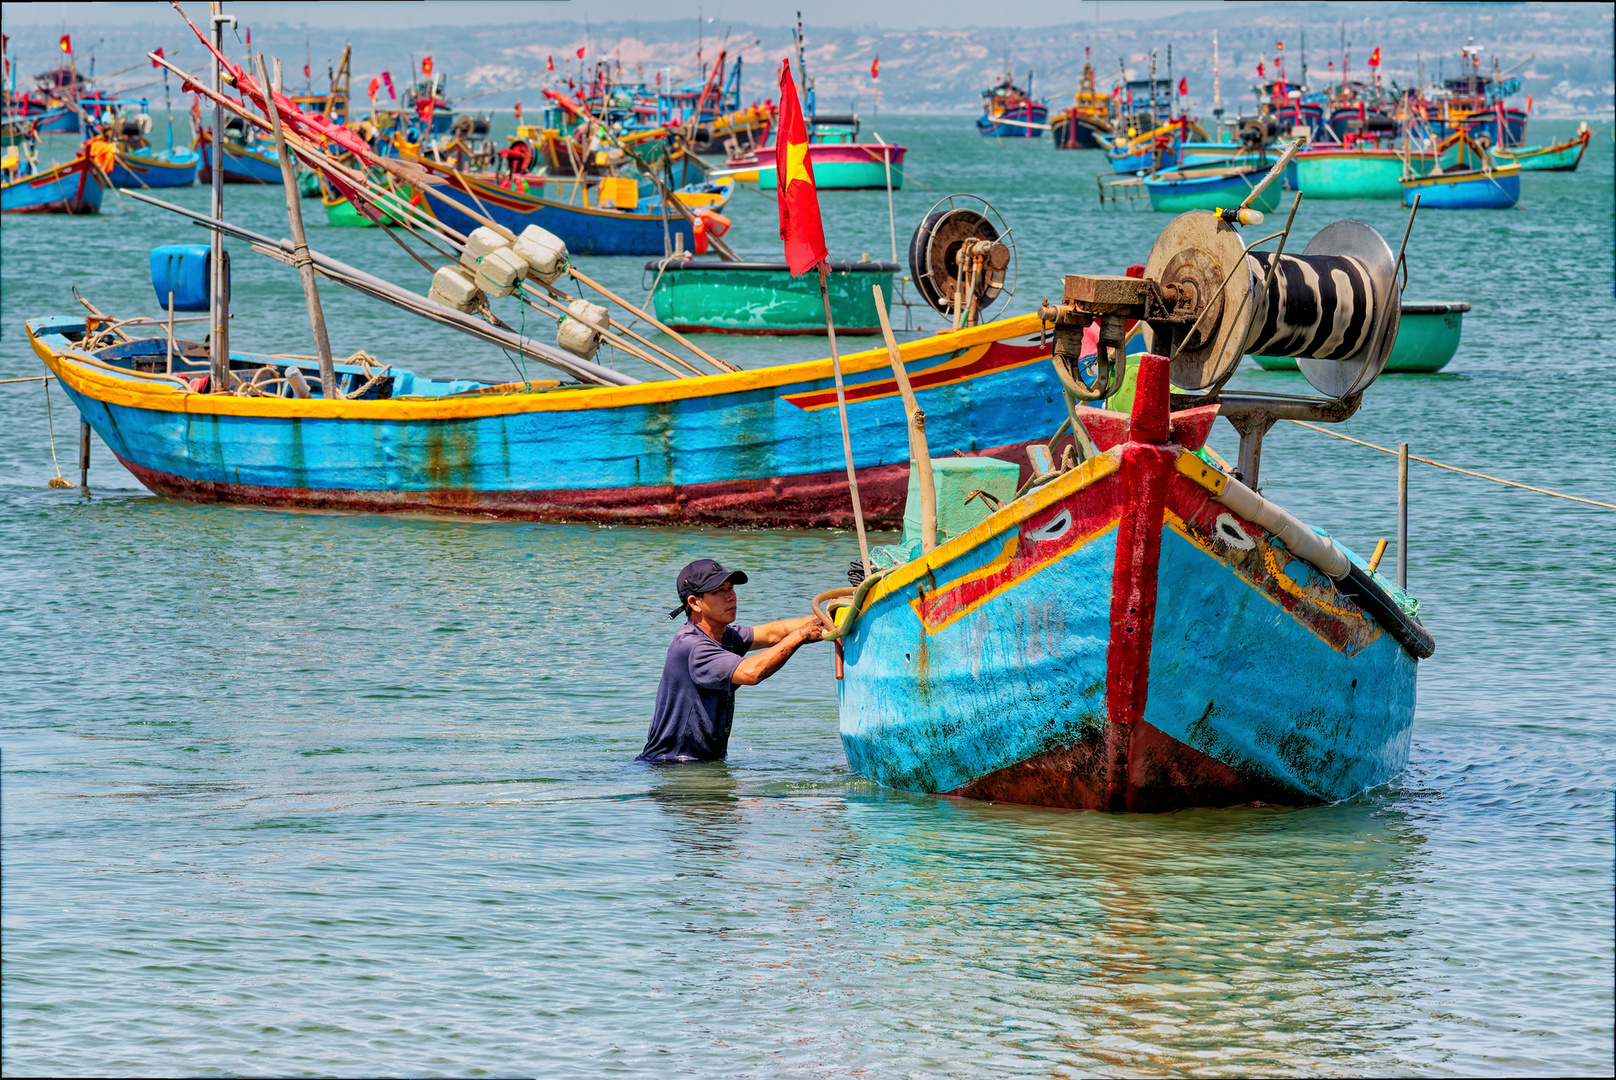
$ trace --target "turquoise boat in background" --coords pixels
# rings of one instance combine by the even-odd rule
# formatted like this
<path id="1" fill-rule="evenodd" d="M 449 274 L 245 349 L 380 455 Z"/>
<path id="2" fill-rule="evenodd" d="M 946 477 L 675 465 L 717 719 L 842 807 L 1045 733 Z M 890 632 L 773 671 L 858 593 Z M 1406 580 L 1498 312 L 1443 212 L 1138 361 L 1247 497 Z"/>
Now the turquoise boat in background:
<path id="1" fill-rule="evenodd" d="M 687 333 L 826 335 L 826 321 L 816 273 L 793 278 L 786 263 L 726 262 L 672 256 L 645 263 L 646 274 L 656 274 L 651 293 L 657 320 L 677 331 Z M 836 333 L 840 335 L 872 335 L 881 332 L 872 289 L 877 284 L 885 296 L 893 296 L 892 278 L 900 269 L 899 264 L 878 262 L 830 262 L 826 288 Z"/>
<path id="2" fill-rule="evenodd" d="M 1471 309 L 1468 302 L 1426 303 L 1403 302 L 1396 340 L 1383 370 L 1387 373 L 1433 373 L 1439 371 L 1452 360 L 1460 344 L 1463 315 Z M 1291 357 L 1253 355 L 1252 359 L 1265 371 L 1298 371 L 1297 361 Z"/>
<path id="3" fill-rule="evenodd" d="M 1546 146 L 1532 147 L 1493 147 L 1492 154 L 1503 161 L 1518 163 L 1523 171 L 1576 171 L 1591 138 L 1591 131 L 1585 120 L 1574 138 Z"/>
<path id="4" fill-rule="evenodd" d="M 1294 187 L 1303 192 L 1308 199 L 1401 199 L 1404 175 L 1424 176 L 1429 173 L 1436 159 L 1430 152 L 1414 152 L 1405 157 L 1400 151 L 1369 146 L 1343 147 L 1323 146 L 1301 151 L 1295 155 L 1292 165 L 1295 171 Z"/>
<path id="5" fill-rule="evenodd" d="M 1159 212 L 1183 213 L 1192 210 L 1211 210 L 1240 205 L 1267 173 L 1268 165 L 1241 165 L 1225 168 L 1160 172 L 1141 178 L 1141 182 L 1148 192 L 1152 209 Z M 1273 213 L 1279 208 L 1281 194 L 1281 183 L 1268 184 L 1252 203 L 1253 207 L 1265 213 Z"/>

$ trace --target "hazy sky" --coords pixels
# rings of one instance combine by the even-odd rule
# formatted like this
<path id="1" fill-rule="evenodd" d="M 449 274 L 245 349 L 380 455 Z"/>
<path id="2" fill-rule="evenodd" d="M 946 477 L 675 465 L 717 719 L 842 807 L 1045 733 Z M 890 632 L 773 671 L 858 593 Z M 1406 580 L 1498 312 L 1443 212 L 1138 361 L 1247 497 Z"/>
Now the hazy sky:
<path id="1" fill-rule="evenodd" d="M 1020 0 L 1006 9 L 977 0 L 748 0 L 423 0 L 380 3 L 340 0 L 264 2 L 245 0 L 225 4 L 244 24 L 281 22 L 342 31 L 376 26 L 379 18 L 392 28 L 453 24 L 464 25 L 546 21 L 667 21 L 701 16 L 720 28 L 725 21 L 787 26 L 800 8 L 809 24 L 844 27 L 873 25 L 894 28 L 984 26 L 1029 27 L 1094 20 L 1162 18 L 1187 9 L 1228 6 L 1204 0 Z M 9 31 L 19 27 L 65 28 L 84 33 L 96 28 L 173 19 L 168 3 L 151 1 L 124 3 L 6 3 L 3 17 Z M 208 4 L 195 0 L 182 6 L 199 25 L 205 18 Z"/>

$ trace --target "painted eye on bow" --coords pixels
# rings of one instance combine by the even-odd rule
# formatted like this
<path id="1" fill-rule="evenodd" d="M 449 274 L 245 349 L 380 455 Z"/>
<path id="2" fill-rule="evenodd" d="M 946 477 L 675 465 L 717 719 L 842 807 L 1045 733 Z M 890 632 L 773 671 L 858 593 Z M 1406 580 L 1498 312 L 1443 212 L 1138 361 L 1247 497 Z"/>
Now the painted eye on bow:
<path id="1" fill-rule="evenodd" d="M 1256 547 L 1256 541 L 1244 530 L 1233 516 L 1227 513 L 1218 514 L 1215 523 L 1215 532 L 1219 539 L 1233 547 L 1243 551 L 1251 550 Z"/>
<path id="2" fill-rule="evenodd" d="M 1026 536 L 1030 541 L 1039 542 L 1046 542 L 1055 540 L 1065 535 L 1072 525 L 1072 516 L 1070 510 L 1063 510 L 1060 514 L 1042 525 L 1030 531 Z"/>

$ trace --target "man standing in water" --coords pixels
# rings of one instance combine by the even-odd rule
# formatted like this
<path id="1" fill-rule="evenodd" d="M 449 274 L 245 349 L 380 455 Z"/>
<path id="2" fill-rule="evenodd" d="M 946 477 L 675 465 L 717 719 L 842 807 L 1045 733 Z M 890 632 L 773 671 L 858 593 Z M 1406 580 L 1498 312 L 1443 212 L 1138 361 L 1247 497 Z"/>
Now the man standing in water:
<path id="1" fill-rule="evenodd" d="M 671 619 L 685 613 L 689 620 L 675 634 L 667 654 L 646 744 L 638 760 L 653 762 L 722 760 L 726 755 L 734 710 L 735 686 L 757 684 L 777 672 L 803 643 L 821 640 L 824 629 L 815 615 L 752 626 L 732 624 L 738 607 L 734 585 L 748 582 L 746 573 L 728 571 L 713 559 L 700 559 L 686 566 L 676 579 L 680 605 L 669 613 Z M 745 655 L 755 649 L 765 650 L 753 656 Z"/>

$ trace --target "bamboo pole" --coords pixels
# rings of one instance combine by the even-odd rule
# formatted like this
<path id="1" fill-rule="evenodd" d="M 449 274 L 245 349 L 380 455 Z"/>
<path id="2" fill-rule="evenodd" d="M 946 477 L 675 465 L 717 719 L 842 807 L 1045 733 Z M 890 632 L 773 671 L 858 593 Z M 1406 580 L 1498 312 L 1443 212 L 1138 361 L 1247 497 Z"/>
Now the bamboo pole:
<path id="1" fill-rule="evenodd" d="M 827 324 L 827 333 L 830 347 L 846 466 L 856 528 L 863 566 L 866 577 L 873 573 L 854 464 L 847 415 L 844 385 L 828 294 L 826 262 L 822 260 L 818 267 L 821 296 Z"/>
<path id="2" fill-rule="evenodd" d="M 693 375 L 700 377 L 703 373 L 688 361 L 655 344 L 608 315 L 608 321 L 611 328 L 667 358 Z M 555 289 L 552 284 L 541 283 L 545 291 L 553 301 L 565 300 L 569 302 L 574 299 Z M 668 369 L 658 361 L 642 356 L 646 360 Z M 636 350 L 632 350 L 636 356 L 642 355 Z"/>
<path id="3" fill-rule="evenodd" d="M 1397 582 L 1400 589 L 1407 589 L 1408 546 L 1408 487 L 1409 443 L 1403 442 L 1398 445 L 1398 504 L 1397 527 Z"/>
<path id="4" fill-rule="evenodd" d="M 210 265 L 210 388 L 213 392 L 228 391 L 229 342 L 228 305 L 223 232 L 215 230 L 211 242 Z M 208 147 L 210 154 L 211 217 L 215 220 L 223 220 L 223 137 L 224 109 L 222 64 L 215 58 L 213 69 L 214 124 Z M 227 21 L 234 25 L 235 17 L 222 14 L 222 3 L 213 2 L 211 16 L 214 48 L 222 54 L 223 40 L 223 24 Z"/>
<path id="5" fill-rule="evenodd" d="M 569 265 L 568 274 L 581 283 L 620 305 L 620 306 L 638 316 L 688 349 L 700 358 L 713 365 L 723 372 L 729 373 L 741 370 L 734 365 L 712 356 L 701 349 L 682 335 L 674 331 L 639 308 L 618 296 L 613 292 Z"/>
<path id="6" fill-rule="evenodd" d="M 596 329 L 606 342 L 621 350 L 678 378 L 686 378 L 685 374 L 660 360 L 634 347 L 620 337 L 610 332 Z M 559 313 L 550 311 L 531 302 L 524 291 L 523 299 L 538 311 L 559 321 L 564 317 L 577 318 L 571 315 L 567 308 L 556 300 L 542 293 L 536 293 L 537 298 L 552 307 L 557 308 Z M 616 327 L 617 324 L 609 319 L 609 325 Z"/>
<path id="7" fill-rule="evenodd" d="M 917 485 L 921 503 L 920 526 L 923 553 L 932 551 L 937 545 L 937 516 L 936 493 L 931 459 L 925 433 L 925 415 L 918 405 L 906 372 L 898 345 L 890 325 L 885 299 L 878 284 L 873 287 L 876 308 L 889 358 L 908 417 L 908 433 L 912 460 L 917 476 Z"/>
<path id="8" fill-rule="evenodd" d="M 309 252 L 301 212 L 301 199 L 298 191 L 295 171 L 278 110 L 271 101 L 268 111 L 286 197 L 288 218 L 294 248 L 293 261 L 299 273 L 318 358 L 322 392 L 328 400 L 339 400 L 344 396 L 337 382 L 328 334 L 319 298 L 313 265 Z M 270 82 L 263 55 L 259 54 L 255 59 L 261 82 L 268 94 L 281 92 L 282 66 L 279 58 L 275 62 L 275 81 Z"/>

